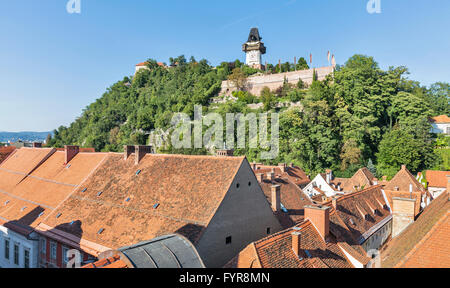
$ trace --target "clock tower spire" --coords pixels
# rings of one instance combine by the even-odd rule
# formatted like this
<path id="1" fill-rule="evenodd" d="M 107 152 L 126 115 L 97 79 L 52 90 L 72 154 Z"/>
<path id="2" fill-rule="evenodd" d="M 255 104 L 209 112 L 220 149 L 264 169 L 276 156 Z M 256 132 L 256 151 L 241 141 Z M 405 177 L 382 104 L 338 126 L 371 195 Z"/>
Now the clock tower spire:
<path id="1" fill-rule="evenodd" d="M 261 56 L 266 53 L 266 48 L 261 40 L 263 40 L 259 33 L 258 28 L 252 28 L 249 35 L 247 42 L 243 44 L 243 50 L 246 54 L 246 64 L 251 67 L 259 69 L 263 69 L 263 65 L 261 63 Z"/>

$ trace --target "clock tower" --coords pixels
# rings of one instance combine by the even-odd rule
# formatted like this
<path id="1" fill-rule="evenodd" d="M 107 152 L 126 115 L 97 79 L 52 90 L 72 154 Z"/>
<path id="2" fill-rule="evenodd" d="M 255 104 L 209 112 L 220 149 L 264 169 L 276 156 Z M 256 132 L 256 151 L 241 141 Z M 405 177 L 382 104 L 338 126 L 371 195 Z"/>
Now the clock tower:
<path id="1" fill-rule="evenodd" d="M 251 67 L 259 69 L 263 69 L 263 65 L 261 63 L 261 59 L 262 55 L 266 53 L 266 48 L 263 42 L 261 42 L 262 38 L 259 33 L 258 28 L 252 28 L 249 35 L 247 42 L 243 44 L 243 50 L 246 54 L 246 64 Z"/>

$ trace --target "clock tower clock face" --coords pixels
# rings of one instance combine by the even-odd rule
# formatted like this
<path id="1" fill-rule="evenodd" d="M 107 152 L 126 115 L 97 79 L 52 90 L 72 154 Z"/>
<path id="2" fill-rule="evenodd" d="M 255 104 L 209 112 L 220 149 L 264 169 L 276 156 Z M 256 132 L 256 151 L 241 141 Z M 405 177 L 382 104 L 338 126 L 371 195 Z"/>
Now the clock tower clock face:
<path id="1" fill-rule="evenodd" d="M 260 64 L 260 55 L 259 51 L 249 51 L 247 55 L 247 64 L 250 65 L 256 64 Z"/>

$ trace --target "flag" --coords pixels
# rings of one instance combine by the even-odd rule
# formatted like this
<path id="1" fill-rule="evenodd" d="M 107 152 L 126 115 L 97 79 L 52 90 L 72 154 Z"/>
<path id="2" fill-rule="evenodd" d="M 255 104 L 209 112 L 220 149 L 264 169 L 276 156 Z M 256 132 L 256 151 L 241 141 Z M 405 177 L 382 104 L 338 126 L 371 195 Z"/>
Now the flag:
<path id="1" fill-rule="evenodd" d="M 329 50 L 327 56 L 328 62 L 330 62 L 330 52 Z"/>

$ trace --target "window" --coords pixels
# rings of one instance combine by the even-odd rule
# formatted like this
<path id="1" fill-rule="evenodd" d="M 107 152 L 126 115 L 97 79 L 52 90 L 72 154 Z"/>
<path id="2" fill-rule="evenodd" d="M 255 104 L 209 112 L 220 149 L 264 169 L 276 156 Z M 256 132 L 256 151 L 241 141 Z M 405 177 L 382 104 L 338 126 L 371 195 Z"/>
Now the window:
<path id="1" fill-rule="evenodd" d="M 248 182 L 248 183 L 249 188 L 252 184 L 251 182 Z"/>
<path id="2" fill-rule="evenodd" d="M 14 263 L 15 265 L 19 265 L 19 245 L 18 243 L 14 243 Z"/>
<path id="3" fill-rule="evenodd" d="M 271 232 L 271 230 L 269 226 L 266 231 L 267 233 L 268 236 Z"/>
<path id="4" fill-rule="evenodd" d="M 240 185 L 238 182 L 236 185 L 236 186 L 239 190 Z"/>
<path id="5" fill-rule="evenodd" d="M 42 254 L 46 254 L 46 239 L 44 238 L 40 238 L 40 244 L 41 252 Z"/>
<path id="6" fill-rule="evenodd" d="M 446 134 L 449 135 L 450 135 L 450 127 L 447 127 L 446 131 L 447 129 Z"/>
<path id="7" fill-rule="evenodd" d="M 6 239 L 5 240 L 5 249 L 4 253 L 5 251 L 4 255 L 5 259 L 8 259 L 9 261 L 10 257 L 10 241 Z"/>
<path id="8" fill-rule="evenodd" d="M 63 266 L 66 267 L 69 260 L 68 256 L 69 248 L 63 246 L 62 248 L 62 252 Z"/>
<path id="9" fill-rule="evenodd" d="M 25 249 L 24 252 L 24 268 L 30 268 L 30 253 L 29 249 Z"/>
<path id="10" fill-rule="evenodd" d="M 57 248 L 57 244 L 54 242 L 50 242 L 50 257 L 51 259 L 56 260 Z"/>
<path id="11" fill-rule="evenodd" d="M 233 237 L 229 236 L 227 237 L 226 238 L 226 245 L 228 245 L 232 243 L 232 238 Z"/>

